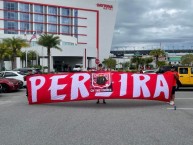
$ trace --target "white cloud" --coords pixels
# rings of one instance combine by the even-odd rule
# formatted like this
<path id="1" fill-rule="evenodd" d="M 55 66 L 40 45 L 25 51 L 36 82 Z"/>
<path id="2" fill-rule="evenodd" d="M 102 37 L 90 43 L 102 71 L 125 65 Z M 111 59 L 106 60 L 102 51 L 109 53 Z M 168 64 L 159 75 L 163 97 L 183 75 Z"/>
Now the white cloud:
<path id="1" fill-rule="evenodd" d="M 122 46 L 127 47 L 131 43 L 136 45 L 143 42 L 167 42 L 176 43 L 189 42 L 193 42 L 193 24 L 192 20 L 193 16 L 193 0 L 144 0 L 146 1 L 138 0 L 116 0 L 119 2 L 119 6 L 116 23 L 113 42 L 112 47 L 117 46 Z"/>

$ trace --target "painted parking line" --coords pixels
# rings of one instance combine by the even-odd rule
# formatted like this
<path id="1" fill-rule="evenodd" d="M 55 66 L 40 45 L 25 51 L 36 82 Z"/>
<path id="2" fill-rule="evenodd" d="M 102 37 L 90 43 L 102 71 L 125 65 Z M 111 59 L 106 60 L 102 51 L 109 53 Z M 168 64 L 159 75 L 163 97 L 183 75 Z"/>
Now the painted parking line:
<path id="1" fill-rule="evenodd" d="M 12 101 L 0 101 L 0 105 L 2 105 L 12 103 Z"/>
<path id="2" fill-rule="evenodd" d="M 193 110 L 193 108 L 180 108 L 179 106 L 179 108 L 176 106 L 176 110 Z M 193 100 L 193 98 L 175 98 L 175 100 Z M 171 108 L 167 108 L 167 110 L 174 110 L 175 108 L 173 107 L 169 107 Z"/>
<path id="3" fill-rule="evenodd" d="M 177 106 L 176 110 L 193 110 L 193 108 L 178 108 Z M 173 108 L 167 108 L 167 110 L 174 110 L 174 106 Z"/>
<path id="4" fill-rule="evenodd" d="M 174 98 L 178 100 L 184 100 L 182 99 L 187 100 L 193 100 L 193 98 Z"/>

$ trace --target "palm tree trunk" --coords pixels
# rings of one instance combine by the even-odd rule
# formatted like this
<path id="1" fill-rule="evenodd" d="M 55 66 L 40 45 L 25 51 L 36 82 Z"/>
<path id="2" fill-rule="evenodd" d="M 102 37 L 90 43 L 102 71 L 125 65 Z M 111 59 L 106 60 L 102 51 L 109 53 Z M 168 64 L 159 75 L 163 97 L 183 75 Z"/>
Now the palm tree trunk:
<path id="1" fill-rule="evenodd" d="M 156 56 L 156 68 L 158 68 L 158 57 L 160 56 Z"/>
<path id="2" fill-rule="evenodd" d="M 12 63 L 12 69 L 15 69 L 16 67 L 16 50 L 13 50 L 13 54 Z"/>
<path id="3" fill-rule="evenodd" d="M 5 61 L 1 60 L 0 63 L 0 70 L 3 71 L 3 62 Z"/>
<path id="4" fill-rule="evenodd" d="M 50 73 L 50 48 L 48 48 L 48 73 Z"/>

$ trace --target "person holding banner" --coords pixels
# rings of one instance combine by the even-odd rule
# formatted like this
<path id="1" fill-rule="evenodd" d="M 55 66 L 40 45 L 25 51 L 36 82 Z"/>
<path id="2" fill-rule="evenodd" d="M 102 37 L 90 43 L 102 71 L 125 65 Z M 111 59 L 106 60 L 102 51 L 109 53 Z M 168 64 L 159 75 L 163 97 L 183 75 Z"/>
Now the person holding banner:
<path id="1" fill-rule="evenodd" d="M 99 64 L 97 69 L 99 70 L 97 71 L 104 71 L 102 67 L 103 67 L 101 63 Z M 96 103 L 99 104 L 100 103 L 100 99 L 98 99 Z M 106 104 L 106 102 L 104 98 L 103 100 L 103 104 Z"/>
<path id="2" fill-rule="evenodd" d="M 175 99 L 175 95 L 176 87 L 177 83 L 176 83 L 179 79 L 179 75 L 177 71 L 175 71 L 175 66 L 171 66 L 171 70 L 166 72 L 167 73 L 172 73 L 174 76 L 174 80 L 172 88 L 172 92 L 171 96 L 170 105 L 175 105 L 174 101 Z"/>
<path id="3" fill-rule="evenodd" d="M 30 70 L 29 68 L 28 73 L 25 77 L 24 75 L 24 81 L 26 81 L 27 76 L 29 76 L 33 75 L 31 68 Z M 28 98 L 28 89 L 26 84 L 26 95 Z"/>

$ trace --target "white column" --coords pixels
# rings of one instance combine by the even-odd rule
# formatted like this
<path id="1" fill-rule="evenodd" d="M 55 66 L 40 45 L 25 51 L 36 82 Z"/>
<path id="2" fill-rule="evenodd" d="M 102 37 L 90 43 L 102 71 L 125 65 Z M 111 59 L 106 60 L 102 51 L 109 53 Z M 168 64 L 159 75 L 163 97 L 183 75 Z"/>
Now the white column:
<path id="1" fill-rule="evenodd" d="M 82 61 L 83 64 L 83 71 L 86 71 L 87 69 L 87 49 L 85 47 L 83 50 L 83 60 L 82 58 L 83 62 Z"/>

